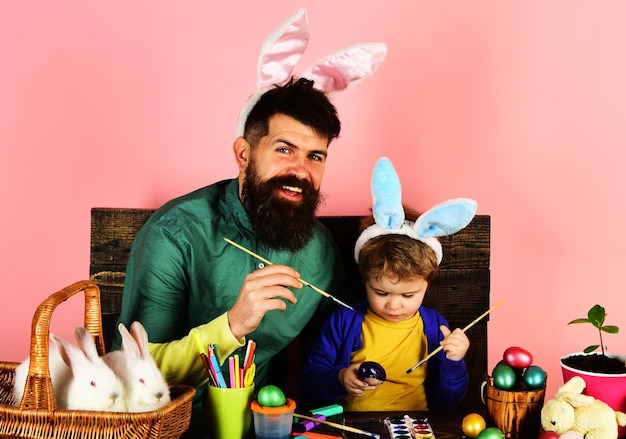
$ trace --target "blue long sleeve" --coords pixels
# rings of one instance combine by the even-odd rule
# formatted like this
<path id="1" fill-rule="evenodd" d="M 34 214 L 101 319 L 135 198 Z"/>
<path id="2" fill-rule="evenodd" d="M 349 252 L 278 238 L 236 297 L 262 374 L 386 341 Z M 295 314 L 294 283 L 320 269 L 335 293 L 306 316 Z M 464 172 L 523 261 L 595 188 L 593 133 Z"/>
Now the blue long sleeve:
<path id="1" fill-rule="evenodd" d="M 313 347 L 300 376 L 300 388 L 305 399 L 319 404 L 337 403 L 347 395 L 343 385 L 339 382 L 338 373 L 341 369 L 350 366 L 351 353 L 361 348 L 361 335 L 362 325 L 367 305 L 365 300 L 354 305 L 355 312 L 343 308 L 336 310 L 322 326 L 320 335 Z M 433 411 L 456 406 L 463 400 L 468 388 L 468 373 L 464 360 L 454 361 L 446 358 L 442 351 L 429 360 L 429 370 L 425 383 L 425 388 L 429 410 Z M 439 341 L 444 338 L 438 326 L 448 324 L 444 317 L 433 309 L 421 307 L 419 311 L 424 322 L 424 328 L 428 343 L 428 351 L 431 352 L 439 346 Z"/>

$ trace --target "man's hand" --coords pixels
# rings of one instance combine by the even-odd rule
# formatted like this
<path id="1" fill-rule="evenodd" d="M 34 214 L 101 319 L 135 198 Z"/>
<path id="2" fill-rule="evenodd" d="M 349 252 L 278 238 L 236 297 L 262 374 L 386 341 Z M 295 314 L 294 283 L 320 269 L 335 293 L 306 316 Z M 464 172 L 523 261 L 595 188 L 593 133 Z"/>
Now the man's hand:
<path id="1" fill-rule="evenodd" d="M 227 312 L 227 316 L 231 331 L 236 339 L 240 339 L 256 329 L 267 312 L 271 310 L 286 310 L 286 305 L 280 298 L 295 304 L 297 300 L 295 296 L 287 287 L 300 289 L 304 286 L 299 280 L 300 274 L 291 267 L 276 264 L 266 266 L 247 275 L 242 286 L 237 299 L 231 309 Z"/>
<path id="2" fill-rule="evenodd" d="M 469 347 L 470 343 L 468 338 L 464 332 L 459 328 L 457 328 L 452 332 L 445 325 L 441 325 L 439 329 L 445 337 L 439 344 L 442 345 L 447 358 L 451 360 L 458 361 L 463 359 Z"/>

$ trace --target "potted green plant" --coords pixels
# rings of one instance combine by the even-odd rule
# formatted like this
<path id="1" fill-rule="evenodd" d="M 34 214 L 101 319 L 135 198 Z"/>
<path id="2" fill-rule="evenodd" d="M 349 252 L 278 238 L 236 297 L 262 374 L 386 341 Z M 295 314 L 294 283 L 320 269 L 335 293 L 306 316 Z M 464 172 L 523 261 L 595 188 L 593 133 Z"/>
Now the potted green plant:
<path id="1" fill-rule="evenodd" d="M 626 412 L 626 356 L 608 352 L 603 339 L 603 334 L 616 334 L 620 331 L 617 326 L 605 324 L 607 314 L 604 307 L 596 304 L 588 312 L 586 318 L 580 318 L 572 320 L 567 324 L 588 324 L 597 330 L 599 337 L 599 343 L 586 347 L 582 352 L 572 353 L 561 358 L 561 366 L 564 382 L 577 375 L 582 377 L 586 383 L 584 393 L 605 402 L 615 410 Z M 619 433 L 620 437 L 626 434 L 626 428 L 620 427 Z"/>
<path id="2" fill-rule="evenodd" d="M 613 325 L 605 325 L 605 320 L 607 315 L 604 307 L 596 304 L 589 310 L 586 318 L 580 318 L 572 320 L 567 324 L 589 324 L 597 329 L 599 337 L 599 344 L 592 345 L 585 348 L 583 352 L 568 356 L 564 363 L 574 368 L 591 372 L 606 373 L 626 373 L 626 363 L 622 360 L 613 354 L 608 354 L 603 339 L 603 333 L 612 334 L 618 334 L 619 328 Z M 601 352 L 588 355 L 586 355 L 596 351 L 599 347 Z"/>

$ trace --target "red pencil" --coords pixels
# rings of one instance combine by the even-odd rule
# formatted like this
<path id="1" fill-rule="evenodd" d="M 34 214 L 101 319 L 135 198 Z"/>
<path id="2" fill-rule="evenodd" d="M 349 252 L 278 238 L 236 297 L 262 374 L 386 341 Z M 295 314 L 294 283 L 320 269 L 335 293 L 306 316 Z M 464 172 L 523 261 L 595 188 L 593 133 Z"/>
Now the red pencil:
<path id="1" fill-rule="evenodd" d="M 256 346 L 256 342 L 252 340 L 249 340 L 244 359 L 244 373 L 248 370 L 251 365 L 254 361 L 254 355 Z"/>

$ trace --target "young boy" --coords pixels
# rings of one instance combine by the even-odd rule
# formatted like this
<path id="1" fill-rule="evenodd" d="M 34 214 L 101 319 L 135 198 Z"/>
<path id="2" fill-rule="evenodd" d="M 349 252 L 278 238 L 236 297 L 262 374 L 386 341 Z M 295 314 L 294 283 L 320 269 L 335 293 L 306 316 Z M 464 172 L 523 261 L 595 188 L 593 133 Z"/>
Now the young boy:
<path id="1" fill-rule="evenodd" d="M 411 209 L 402 207 L 399 194 L 395 194 L 395 206 L 389 207 L 389 180 L 398 179 L 389 161 L 381 158 L 375 170 L 372 183 L 374 199 L 373 216 L 362 220 L 362 233 L 356 244 L 355 255 L 367 298 L 353 306 L 355 310 L 337 309 L 323 326 L 321 335 L 312 349 L 301 376 L 301 388 L 304 398 L 315 403 L 341 403 L 346 411 L 436 410 L 459 405 L 467 391 L 468 377 L 464 357 L 469 347 L 469 340 L 461 329 L 450 330 L 444 317 L 436 311 L 422 306 L 428 286 L 434 277 L 442 257 L 441 246 L 436 237 L 454 233 L 467 225 L 475 214 L 476 204 L 471 200 L 452 200 L 435 207 L 421 216 Z M 386 380 L 380 381 L 359 379 L 358 368 L 363 361 L 375 361 L 386 370 Z M 406 372 L 440 345 L 444 346 L 441 351 L 411 373 Z M 399 182 L 391 185 L 392 192 L 400 192 Z"/>

